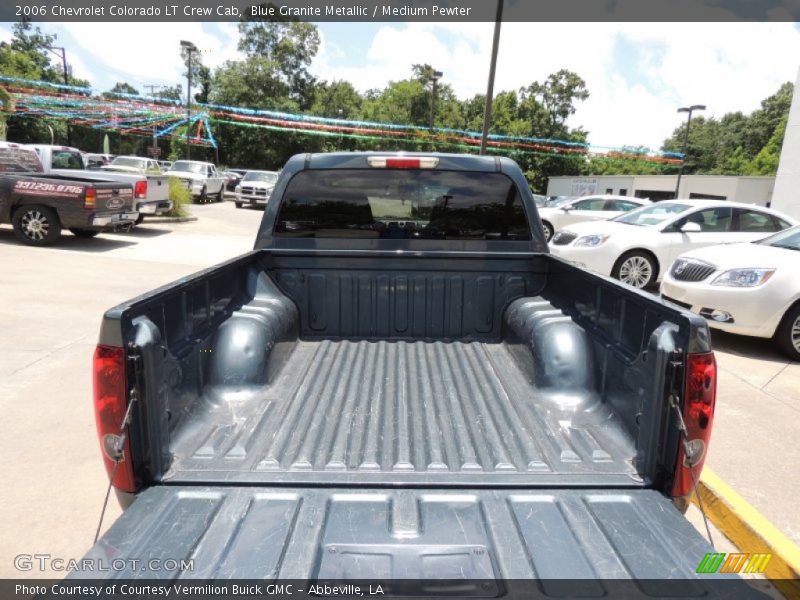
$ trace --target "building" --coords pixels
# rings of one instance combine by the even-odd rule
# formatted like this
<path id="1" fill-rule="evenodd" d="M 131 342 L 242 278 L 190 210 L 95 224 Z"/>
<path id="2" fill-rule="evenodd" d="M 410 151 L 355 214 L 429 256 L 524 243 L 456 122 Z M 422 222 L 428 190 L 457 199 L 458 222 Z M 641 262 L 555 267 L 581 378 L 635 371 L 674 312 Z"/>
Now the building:
<path id="1" fill-rule="evenodd" d="M 783 143 L 773 196 L 773 208 L 800 219 L 800 169 L 800 72 L 799 70 Z"/>
<path id="2" fill-rule="evenodd" d="M 613 194 L 647 198 L 656 201 L 674 198 L 678 175 L 599 175 L 586 177 L 560 176 L 548 178 L 547 196 L 581 196 L 591 194 Z M 704 198 L 734 201 L 769 206 L 772 200 L 776 177 L 746 176 L 684 175 L 681 179 L 681 183 L 678 198 Z M 800 183 L 800 166 L 795 162 L 795 175 Z M 800 122 L 796 132 L 800 142 Z M 800 197 L 795 197 L 795 202 L 800 202 Z M 797 92 L 795 92 L 795 104 L 797 104 Z M 800 161 L 800 147 L 797 154 Z"/>

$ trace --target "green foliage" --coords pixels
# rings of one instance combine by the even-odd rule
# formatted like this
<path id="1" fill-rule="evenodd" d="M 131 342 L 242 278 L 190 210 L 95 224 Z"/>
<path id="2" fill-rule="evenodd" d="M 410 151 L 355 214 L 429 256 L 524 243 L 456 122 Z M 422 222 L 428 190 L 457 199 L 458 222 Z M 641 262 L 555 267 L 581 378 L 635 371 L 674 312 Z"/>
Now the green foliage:
<path id="1" fill-rule="evenodd" d="M 139 94 L 139 91 L 131 85 L 126 82 L 118 82 L 108 91 L 111 93 L 117 93 L 137 95 Z"/>
<path id="2" fill-rule="evenodd" d="M 785 127 L 793 92 L 793 84 L 786 82 L 776 92 L 761 102 L 761 108 L 748 115 L 738 112 L 725 114 L 721 119 L 698 117 L 692 119 L 686 161 L 684 172 L 694 174 L 751 175 L 772 175 L 776 173 Z M 675 130 L 662 146 L 664 150 L 682 152 L 686 127 L 685 122 Z"/>
<path id="3" fill-rule="evenodd" d="M 173 207 L 165 216 L 180 217 L 190 216 L 186 206 L 192 203 L 191 193 L 187 188 L 185 184 L 175 177 L 169 177 L 169 199 L 173 202 Z"/>

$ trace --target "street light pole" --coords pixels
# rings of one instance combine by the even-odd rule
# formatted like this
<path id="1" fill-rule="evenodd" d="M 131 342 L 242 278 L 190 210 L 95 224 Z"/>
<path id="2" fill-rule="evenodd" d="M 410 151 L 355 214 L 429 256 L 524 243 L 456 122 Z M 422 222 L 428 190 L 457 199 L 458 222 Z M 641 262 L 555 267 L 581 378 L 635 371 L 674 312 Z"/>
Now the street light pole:
<path id="1" fill-rule="evenodd" d="M 678 113 L 682 113 L 684 112 L 688 113 L 686 128 L 684 133 L 683 154 L 683 159 L 680 165 L 675 191 L 675 198 L 679 198 L 679 193 L 680 185 L 688 150 L 689 134 L 693 111 L 699 111 L 707 109 L 705 105 L 693 105 L 688 107 L 682 107 L 678 109 Z"/>
<path id="2" fill-rule="evenodd" d="M 191 104 L 192 58 L 192 53 L 197 51 L 197 47 L 191 42 L 185 40 L 181 40 L 180 45 L 187 50 L 188 57 L 187 64 L 187 123 L 185 139 L 186 141 L 186 159 L 189 160 L 191 156 L 190 147 Z"/>
<path id="3" fill-rule="evenodd" d="M 486 154 L 487 139 L 490 126 L 492 109 L 493 91 L 499 42 L 503 11 L 503 6 L 504 0 L 497 0 L 497 8 L 494 32 L 492 51 L 485 103 L 483 125 L 480 148 L 480 155 Z"/>
<path id="4" fill-rule="evenodd" d="M 154 159 L 158 159 L 157 152 L 158 145 L 157 142 L 157 127 L 155 121 L 152 126 L 152 154 Z M 163 85 L 146 84 L 142 86 L 146 89 L 149 88 L 151 97 L 155 98 L 156 91 L 166 87 L 168 87 Z"/>

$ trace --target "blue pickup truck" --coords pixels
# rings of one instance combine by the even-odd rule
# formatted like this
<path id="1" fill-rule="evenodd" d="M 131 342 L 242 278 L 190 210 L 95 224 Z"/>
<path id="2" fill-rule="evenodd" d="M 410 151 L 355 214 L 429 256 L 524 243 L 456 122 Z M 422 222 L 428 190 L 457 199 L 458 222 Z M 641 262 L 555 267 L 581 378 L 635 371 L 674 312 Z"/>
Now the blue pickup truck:
<path id="1" fill-rule="evenodd" d="M 440 154 L 335 153 L 299 155 L 287 161 L 268 203 L 252 252 L 113 307 L 104 315 L 94 365 L 96 414 L 103 459 L 126 511 L 89 553 L 91 559 L 185 558 L 192 567 L 167 575 L 171 578 L 450 580 L 478 581 L 485 580 L 681 580 L 681 595 L 706 593 L 694 570 L 711 547 L 681 514 L 702 467 L 715 413 L 716 367 L 705 320 L 651 296 L 549 255 L 532 194 L 517 164 L 505 158 Z M 156 576 L 125 571 L 114 576 Z"/>

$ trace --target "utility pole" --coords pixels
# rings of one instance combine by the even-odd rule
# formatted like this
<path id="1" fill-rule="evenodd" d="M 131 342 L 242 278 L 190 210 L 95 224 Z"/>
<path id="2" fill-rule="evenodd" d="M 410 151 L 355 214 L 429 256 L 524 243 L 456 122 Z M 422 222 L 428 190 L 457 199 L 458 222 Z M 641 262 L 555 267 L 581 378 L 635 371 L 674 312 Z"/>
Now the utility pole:
<path id="1" fill-rule="evenodd" d="M 489 129 L 491 120 L 494 82 L 495 79 L 496 65 L 503 11 L 504 0 L 497 0 L 497 8 L 493 40 L 492 53 L 490 63 L 490 68 L 487 86 L 487 91 L 485 101 L 483 126 L 480 149 L 480 155 L 486 154 L 486 148 Z"/>
<path id="2" fill-rule="evenodd" d="M 429 124 L 431 140 L 430 145 L 432 150 L 434 146 L 433 136 L 434 132 L 435 106 L 438 79 L 443 78 L 443 71 L 433 70 L 430 77 L 432 83 L 431 96 L 430 115 Z"/>
<path id="3" fill-rule="evenodd" d="M 684 135 L 683 152 L 683 159 L 680 165 L 677 180 L 675 192 L 675 198 L 679 198 L 679 193 L 680 185 L 688 150 L 689 134 L 693 111 L 706 110 L 706 105 L 693 105 L 688 107 L 682 107 L 678 109 L 678 113 L 682 113 L 684 112 L 688 113 L 686 127 Z"/>
<path id="4" fill-rule="evenodd" d="M 192 54 L 198 51 L 197 47 L 192 42 L 184 40 L 180 40 L 181 47 L 186 49 L 188 54 L 187 67 L 187 123 L 185 140 L 186 142 L 186 158 L 188 161 L 191 157 L 190 146 L 191 105 L 192 71 Z"/>
<path id="5" fill-rule="evenodd" d="M 155 121 L 152 126 L 152 157 L 157 160 L 159 157 L 160 153 L 158 149 L 157 138 L 157 129 Z M 155 94 L 157 89 L 159 90 L 168 87 L 163 85 L 145 84 L 142 88 L 149 89 L 150 93 L 149 95 L 155 98 Z"/>
<path id="6" fill-rule="evenodd" d="M 63 82 L 65 86 L 69 86 L 69 78 L 68 67 L 66 59 L 65 49 L 64 47 L 50 46 L 42 46 L 46 49 L 61 59 L 62 64 Z M 71 135 L 71 128 L 68 121 L 66 125 L 67 129 L 67 142 L 68 146 L 72 146 Z"/>

